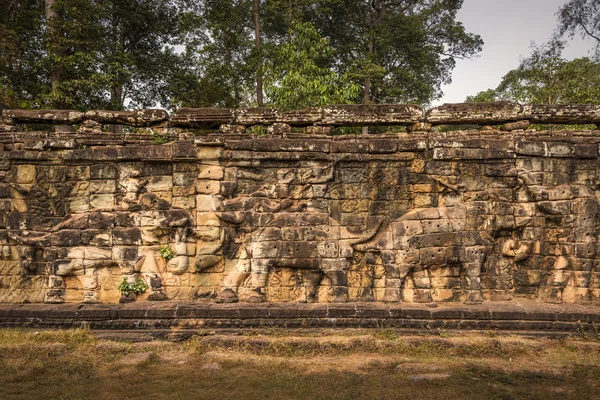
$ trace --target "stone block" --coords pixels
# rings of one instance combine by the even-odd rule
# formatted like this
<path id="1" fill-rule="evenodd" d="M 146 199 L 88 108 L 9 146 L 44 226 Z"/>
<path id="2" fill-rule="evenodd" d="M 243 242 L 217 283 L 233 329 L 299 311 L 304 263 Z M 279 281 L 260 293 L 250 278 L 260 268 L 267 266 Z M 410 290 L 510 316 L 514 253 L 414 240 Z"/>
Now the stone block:
<path id="1" fill-rule="evenodd" d="M 220 180 L 224 179 L 224 168 L 219 166 L 201 165 L 198 174 L 198 178 L 204 180 L 204 179 L 213 180 Z"/>
<path id="2" fill-rule="evenodd" d="M 114 241 L 116 245 L 137 245 L 141 244 L 141 229 L 133 227 L 129 228 L 116 227 L 113 231 L 113 235 Z"/>
<path id="3" fill-rule="evenodd" d="M 28 164 L 16 165 L 16 175 L 15 177 L 16 183 L 23 184 L 31 184 L 35 183 L 36 175 L 36 170 L 35 165 Z"/>
<path id="4" fill-rule="evenodd" d="M 90 198 L 89 204 L 92 209 L 99 209 L 110 208 L 115 206 L 115 194 L 92 194 Z"/>
<path id="5" fill-rule="evenodd" d="M 221 182 L 216 180 L 198 180 L 195 185 L 196 189 L 196 192 L 200 194 L 212 194 L 216 195 L 220 193 L 221 189 Z"/>
<path id="6" fill-rule="evenodd" d="M 103 163 L 99 164 L 95 164 L 88 167 L 89 171 L 89 179 L 114 179 L 118 178 L 119 174 L 119 170 L 115 164 L 106 164 Z M 85 179 L 87 178 L 84 174 L 81 173 L 77 174 L 73 174 L 76 176 L 72 176 L 72 179 Z M 82 168 L 80 167 L 74 167 L 77 168 Z"/>
<path id="7" fill-rule="evenodd" d="M 223 154 L 223 147 L 207 146 L 199 146 L 196 151 L 196 155 L 198 160 L 203 161 L 217 160 L 221 158 Z"/>
<path id="8" fill-rule="evenodd" d="M 116 192 L 117 187 L 116 180 L 94 180 L 91 181 L 89 190 L 90 194 L 111 194 Z"/>

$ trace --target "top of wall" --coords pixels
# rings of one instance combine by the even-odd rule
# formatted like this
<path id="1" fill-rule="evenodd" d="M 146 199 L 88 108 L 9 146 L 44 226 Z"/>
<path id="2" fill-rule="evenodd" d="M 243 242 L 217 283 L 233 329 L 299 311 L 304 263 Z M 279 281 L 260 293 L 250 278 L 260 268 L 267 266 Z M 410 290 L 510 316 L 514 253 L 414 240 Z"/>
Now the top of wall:
<path id="1" fill-rule="evenodd" d="M 471 103 L 445 104 L 426 111 L 418 105 L 396 104 L 358 105 L 334 105 L 289 111 L 270 108 L 184 108 L 170 115 L 164 110 L 152 109 L 129 111 L 117 111 L 95 110 L 84 112 L 69 110 L 37 110 L 3 109 L 0 115 L 0 130 L 10 130 L 13 126 L 21 124 L 98 125 L 106 124 L 139 127 L 214 128 L 224 125 L 236 125 L 243 126 L 284 124 L 297 127 L 318 126 L 322 127 L 392 125 L 406 126 L 411 130 L 426 130 L 436 125 L 459 124 L 493 125 L 517 122 L 563 124 L 600 124 L 600 105 L 524 105 L 508 102 L 494 102 L 490 103 Z"/>

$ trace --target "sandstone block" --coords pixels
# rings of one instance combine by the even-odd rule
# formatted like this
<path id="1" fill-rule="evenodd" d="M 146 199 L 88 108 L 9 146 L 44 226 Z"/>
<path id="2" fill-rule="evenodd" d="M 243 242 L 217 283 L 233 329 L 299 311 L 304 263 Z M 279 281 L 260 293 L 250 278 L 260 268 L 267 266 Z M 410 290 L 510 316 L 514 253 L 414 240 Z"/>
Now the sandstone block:
<path id="1" fill-rule="evenodd" d="M 198 174 L 198 179 L 221 180 L 224 178 L 224 168 L 219 166 L 201 165 Z"/>
<path id="2" fill-rule="evenodd" d="M 215 195 L 220 193 L 221 189 L 221 182 L 216 180 L 200 180 L 196 182 L 196 192 L 200 194 L 213 194 Z"/>

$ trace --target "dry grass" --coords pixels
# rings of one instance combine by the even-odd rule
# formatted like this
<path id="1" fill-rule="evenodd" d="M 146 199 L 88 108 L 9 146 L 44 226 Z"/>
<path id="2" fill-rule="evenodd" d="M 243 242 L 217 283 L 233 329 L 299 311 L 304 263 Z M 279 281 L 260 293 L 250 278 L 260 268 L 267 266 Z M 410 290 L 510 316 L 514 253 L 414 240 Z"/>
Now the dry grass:
<path id="1" fill-rule="evenodd" d="M 282 331 L 250 333 L 242 336 L 222 335 L 199 337 L 181 343 L 163 342 L 125 343 L 98 339 L 85 330 L 51 331 L 0 330 L 0 399 L 58 398 L 65 399 L 148 399 L 417 399 L 597 399 L 600 388 L 600 342 L 578 338 L 558 340 L 480 335 L 403 336 L 391 331 L 330 331 L 314 332 Z"/>

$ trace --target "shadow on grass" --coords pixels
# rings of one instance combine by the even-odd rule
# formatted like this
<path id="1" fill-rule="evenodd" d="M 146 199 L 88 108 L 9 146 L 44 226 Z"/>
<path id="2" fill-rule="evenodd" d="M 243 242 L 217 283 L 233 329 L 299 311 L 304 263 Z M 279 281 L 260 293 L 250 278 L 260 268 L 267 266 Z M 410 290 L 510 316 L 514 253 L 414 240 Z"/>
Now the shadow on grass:
<path id="1" fill-rule="evenodd" d="M 487 338 L 479 338 L 460 347 L 451 341 L 425 339 L 414 343 L 399 337 L 345 338 L 330 338 L 326 340 L 289 338 L 223 338 L 207 347 L 205 342 L 136 344 L 98 341 L 85 331 L 42 332 L 38 334 L 21 331 L 0 331 L 0 399 L 59 398 L 66 399 L 301 399 L 596 399 L 600 389 L 600 368 L 596 364 L 561 361 L 561 365 L 553 365 L 544 352 L 517 343 Z M 498 362 L 505 351 L 518 357 L 538 360 L 554 368 L 534 368 Z M 562 350 L 566 345 L 560 342 L 550 342 L 547 347 L 554 346 Z M 312 354 L 310 348 L 318 349 Z"/>

